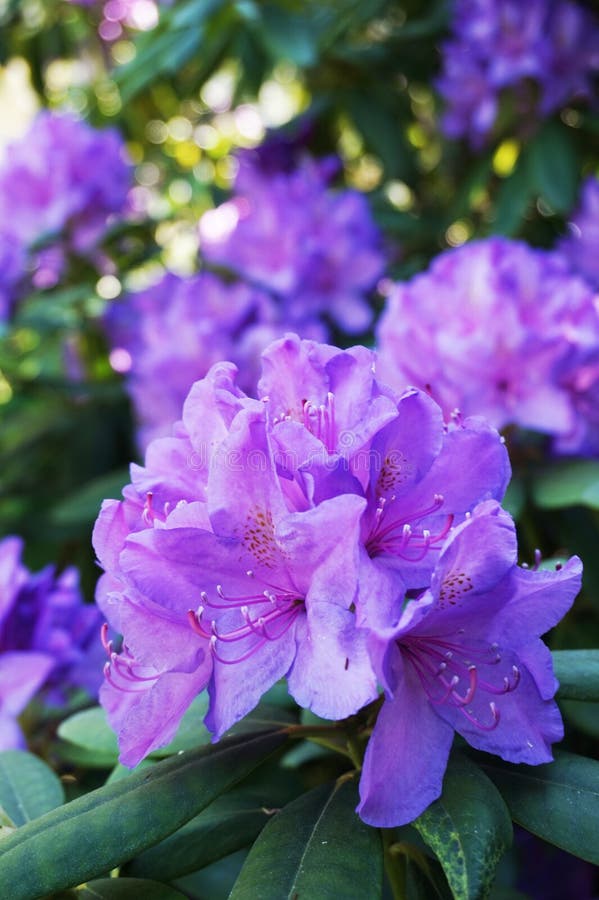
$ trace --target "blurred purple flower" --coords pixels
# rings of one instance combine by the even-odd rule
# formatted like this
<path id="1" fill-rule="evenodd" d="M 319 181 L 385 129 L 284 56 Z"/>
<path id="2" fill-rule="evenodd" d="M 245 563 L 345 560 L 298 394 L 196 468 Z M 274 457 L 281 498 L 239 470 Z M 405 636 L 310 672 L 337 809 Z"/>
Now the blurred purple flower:
<path id="1" fill-rule="evenodd" d="M 36 118 L 25 136 L 8 147 L 0 168 L 0 218 L 15 238 L 28 247 L 44 238 L 66 240 L 77 253 L 86 253 L 92 251 L 113 217 L 125 212 L 132 171 L 121 136 L 113 129 L 98 131 L 70 114 L 42 111 Z"/>
<path id="2" fill-rule="evenodd" d="M 450 38 L 442 47 L 442 71 L 437 86 L 446 104 L 442 125 L 445 134 L 452 138 L 466 137 L 475 149 L 484 144 L 495 124 L 503 91 L 509 89 L 520 117 L 539 115 L 545 116 L 572 100 L 592 96 L 592 75 L 599 70 L 599 21 L 587 10 L 570 0 L 534 0 L 525 4 L 515 0 L 455 0 Z"/>
<path id="3" fill-rule="evenodd" d="M 227 284 L 209 272 L 186 278 L 168 274 L 157 284 L 144 291 L 132 294 L 110 307 L 104 321 L 112 348 L 111 361 L 115 369 L 126 374 L 128 387 L 140 425 L 139 444 L 145 447 L 151 439 L 170 433 L 172 423 L 180 417 L 183 402 L 194 382 L 204 377 L 212 365 L 221 360 L 230 360 L 240 367 L 240 387 L 249 391 L 255 390 L 259 372 L 260 352 L 276 337 L 285 332 L 285 324 L 280 321 L 276 306 L 268 294 L 243 284 Z M 315 322 L 310 328 L 306 322 L 306 330 L 314 336 L 323 336 L 324 327 Z"/>
<path id="4" fill-rule="evenodd" d="M 580 203 L 569 224 L 569 234 L 558 243 L 557 250 L 567 258 L 574 272 L 587 279 L 595 289 L 599 289 L 599 178 L 590 175 L 583 184 Z"/>
<path id="5" fill-rule="evenodd" d="M 441 553 L 428 589 L 409 603 L 386 628 L 373 623 L 369 640 L 372 658 L 386 696 L 366 751 L 361 781 L 359 814 L 369 824 L 389 828 L 413 821 L 439 794 L 455 730 L 472 745 L 514 763 L 540 764 L 552 760 L 551 745 L 563 737 L 562 719 L 553 698 L 557 686 L 548 649 L 539 638 L 565 615 L 581 585 L 581 562 L 574 556 L 560 571 L 533 571 L 518 567 L 515 528 L 511 518 L 495 502 L 486 502 L 451 534 Z"/>
<path id="6" fill-rule="evenodd" d="M 65 703 L 75 688 L 82 688 L 92 696 L 97 692 L 101 679 L 101 662 L 99 636 L 100 617 L 97 609 L 82 602 L 78 586 L 78 575 L 74 569 L 67 569 L 58 577 L 51 566 L 33 575 L 21 562 L 22 540 L 11 536 L 0 541 L 0 749 L 24 745 L 24 740 L 16 719 L 37 691 L 43 690 L 43 698 L 47 703 L 59 705 Z"/>
<path id="7" fill-rule="evenodd" d="M 26 253 L 22 244 L 9 230 L 2 230 L 0 234 L 0 324 L 8 318 L 19 294 L 18 286 L 25 274 L 26 266 Z"/>
<path id="8" fill-rule="evenodd" d="M 329 159 L 317 161 L 307 158 L 290 171 L 280 161 L 246 153 L 241 155 L 233 198 L 215 209 L 205 213 L 200 222 L 201 249 L 207 261 L 228 267 L 244 278 L 271 292 L 282 307 L 282 317 L 293 327 L 301 329 L 304 322 L 324 316 L 349 333 L 356 333 L 368 328 L 372 320 L 372 313 L 365 296 L 374 286 L 385 264 L 378 230 L 374 224 L 365 196 L 354 190 L 333 190 L 327 185 L 337 164 Z"/>
<path id="9" fill-rule="evenodd" d="M 448 420 L 456 407 L 465 415 L 483 415 L 498 429 L 512 423 L 558 437 L 558 450 L 593 452 L 591 435 L 597 418 L 585 404 L 589 391 L 599 390 L 599 316 L 594 292 L 584 280 L 573 275 L 559 254 L 533 249 L 520 242 L 496 238 L 473 242 L 442 254 L 434 260 L 429 270 L 391 288 L 386 310 L 378 326 L 378 376 L 396 388 L 407 383 L 427 390 L 441 405 Z"/>

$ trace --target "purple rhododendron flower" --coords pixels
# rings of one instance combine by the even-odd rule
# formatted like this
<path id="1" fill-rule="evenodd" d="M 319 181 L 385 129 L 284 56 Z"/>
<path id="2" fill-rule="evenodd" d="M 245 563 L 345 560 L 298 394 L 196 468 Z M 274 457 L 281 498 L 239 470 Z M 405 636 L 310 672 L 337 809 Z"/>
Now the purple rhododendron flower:
<path id="1" fill-rule="evenodd" d="M 13 307 L 18 295 L 18 286 L 25 273 L 26 263 L 26 256 L 25 249 L 19 240 L 7 230 L 0 230 L 0 323 L 7 319 Z"/>
<path id="2" fill-rule="evenodd" d="M 259 354 L 271 341 L 286 331 L 275 304 L 267 294 L 244 284 L 227 284 L 213 274 L 203 273 L 187 278 L 167 274 L 161 281 L 144 291 L 132 294 L 110 307 L 104 320 L 112 348 L 111 360 L 116 368 L 127 374 L 127 385 L 140 426 L 138 443 L 145 447 L 151 439 L 168 434 L 172 424 L 180 415 L 183 403 L 193 383 L 206 375 L 212 365 L 221 360 L 230 360 L 240 367 L 241 387 L 249 391 L 255 390 L 259 372 Z M 306 328 L 313 337 L 321 337 L 324 328 L 316 322 Z"/>
<path id="3" fill-rule="evenodd" d="M 367 823 L 385 828 L 411 822 L 441 793 L 442 781 L 455 730 L 473 746 L 516 763 L 540 764 L 552 760 L 551 744 L 563 737 L 562 719 L 553 698 L 558 683 L 553 674 L 550 651 L 539 638 L 566 613 L 580 587 L 582 565 L 576 557 L 555 573 L 518 568 L 515 528 L 510 516 L 491 500 L 477 507 L 474 514 L 452 532 L 440 555 L 428 589 L 406 605 L 386 627 L 373 623 L 369 640 L 374 665 L 386 695 L 366 751 L 360 788 L 361 802 L 358 811 Z"/>
<path id="4" fill-rule="evenodd" d="M 599 21 L 587 10 L 570 0 L 533 0 L 525 4 L 516 0 L 455 0 L 451 27 L 452 35 L 442 46 L 442 73 L 436 84 L 447 106 L 441 123 L 445 134 L 451 138 L 466 137 L 474 148 L 482 147 L 491 132 L 497 118 L 502 92 L 509 89 L 517 111 L 523 120 L 531 115 L 545 116 L 574 99 L 589 97 L 592 93 L 592 77 L 599 69 Z"/>
<path id="5" fill-rule="evenodd" d="M 599 382 L 599 317 L 593 289 L 582 279 L 572 274 L 566 261 L 559 254 L 532 249 L 522 242 L 493 238 L 467 244 L 436 257 L 428 271 L 392 288 L 385 312 L 378 326 L 379 374 L 392 385 L 412 384 L 430 392 L 443 408 L 446 420 L 457 407 L 464 415 L 484 415 L 497 429 L 512 424 L 557 436 L 556 449 L 565 452 L 592 452 L 597 425 L 590 400 Z"/>
<path id="6" fill-rule="evenodd" d="M 349 333 L 356 333 L 368 328 L 372 320 L 372 312 L 364 297 L 374 286 L 384 267 L 379 234 L 364 196 L 355 190 L 332 190 L 328 185 L 335 164 L 329 159 L 320 162 L 306 158 L 289 172 L 282 166 L 269 167 L 260 156 L 241 155 L 233 198 L 215 209 L 205 213 L 200 222 L 201 250 L 207 260 L 230 268 L 244 278 L 271 292 L 282 307 L 282 318 L 293 327 L 302 329 L 305 322 L 324 316 Z"/>
<path id="7" fill-rule="evenodd" d="M 123 650 L 111 653 L 100 698 L 119 737 L 122 760 L 130 766 L 171 738 L 193 696 L 207 686 L 211 699 L 206 723 L 218 738 L 256 705 L 263 693 L 284 675 L 297 702 L 325 718 L 344 718 L 376 698 L 376 680 L 366 647 L 373 598 L 381 597 L 377 621 L 394 610 L 399 586 L 407 582 L 427 586 L 446 535 L 480 500 L 502 497 L 510 467 L 499 435 L 479 420 L 445 426 L 438 406 L 428 397 L 412 389 L 399 396 L 376 379 L 374 353 L 359 346 L 347 351 L 288 335 L 265 350 L 257 401 L 244 395 L 235 384 L 235 367 L 217 363 L 191 390 L 171 437 L 151 442 L 144 467 L 135 466 L 122 502 L 106 501 L 95 528 L 94 545 L 105 572 L 98 589 L 97 601 L 114 629 L 123 635 Z"/>
<path id="8" fill-rule="evenodd" d="M 69 113 L 40 112 L 26 135 L 8 146 L 0 168 L 0 219 L 19 241 L 28 246 L 48 235 L 66 237 L 76 252 L 90 252 L 104 232 L 111 217 L 125 211 L 132 170 L 126 155 L 122 138 L 114 128 L 98 131 Z"/>
<path id="9" fill-rule="evenodd" d="M 586 278 L 595 289 L 599 289 L 599 181 L 597 177 L 591 176 L 584 182 L 579 206 L 569 224 L 569 235 L 559 242 L 557 249 L 568 259 L 573 271 Z"/>
<path id="10" fill-rule="evenodd" d="M 0 750 L 24 745 L 24 739 L 16 719 L 35 694 L 42 689 L 45 701 L 54 704 L 64 703 L 74 688 L 82 688 L 92 695 L 96 693 L 101 680 L 101 659 L 98 632 L 101 621 L 96 607 L 83 604 L 78 587 L 78 575 L 74 569 L 67 569 L 58 577 L 51 566 L 34 575 L 21 563 L 22 541 L 14 536 L 0 541 Z"/>

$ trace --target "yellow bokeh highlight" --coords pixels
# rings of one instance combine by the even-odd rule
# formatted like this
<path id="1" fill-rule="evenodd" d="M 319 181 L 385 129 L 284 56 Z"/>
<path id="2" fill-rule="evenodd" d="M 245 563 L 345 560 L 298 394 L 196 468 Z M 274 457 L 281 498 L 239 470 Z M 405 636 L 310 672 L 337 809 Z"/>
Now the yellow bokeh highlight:
<path id="1" fill-rule="evenodd" d="M 500 177 L 504 178 L 509 176 L 512 172 L 518 159 L 520 151 L 520 144 L 516 141 L 512 139 L 507 139 L 502 142 L 497 149 L 493 157 L 492 163 L 494 172 Z"/>
<path id="2" fill-rule="evenodd" d="M 172 153 L 175 158 L 181 167 L 191 169 L 200 161 L 202 153 L 201 149 L 192 141 L 184 141 L 177 144 Z"/>

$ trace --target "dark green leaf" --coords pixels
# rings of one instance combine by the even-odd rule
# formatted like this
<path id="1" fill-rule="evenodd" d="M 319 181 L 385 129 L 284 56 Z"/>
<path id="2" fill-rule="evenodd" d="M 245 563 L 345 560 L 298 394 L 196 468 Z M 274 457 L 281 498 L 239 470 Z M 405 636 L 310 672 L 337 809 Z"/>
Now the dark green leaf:
<path id="1" fill-rule="evenodd" d="M 548 121 L 536 136 L 529 146 L 530 171 L 534 186 L 539 193 L 555 211 L 565 214 L 570 211 L 576 202 L 578 186 L 579 160 L 570 130 L 559 121 Z"/>
<path id="2" fill-rule="evenodd" d="M 567 722 L 582 733 L 590 736 L 599 739 L 599 704 L 596 702 L 589 702 L 574 700 L 560 700 L 559 705 L 562 712 Z"/>
<path id="3" fill-rule="evenodd" d="M 503 180 L 497 192 L 495 210 L 495 215 L 492 229 L 494 233 L 510 236 L 517 234 L 521 226 L 531 198 L 531 190 L 526 153 L 522 153 L 511 175 Z"/>
<path id="4" fill-rule="evenodd" d="M 9 750 L 0 753 L 0 806 L 15 825 L 19 827 L 61 805 L 64 801 L 64 792 L 61 782 L 54 772 L 39 758 L 25 751 Z"/>
<path id="5" fill-rule="evenodd" d="M 542 470 L 534 477 L 532 485 L 534 502 L 539 506 L 548 509 L 559 508 L 574 505 L 584 505 L 594 508 L 599 508 L 599 461 L 589 459 L 580 459 L 556 464 L 549 469 Z"/>
<path id="6" fill-rule="evenodd" d="M 251 851 L 231 894 L 231 900 L 282 900 L 286 898 L 317 898 L 321 900 L 373 900 L 382 896 L 383 857 L 379 832 L 363 824 L 354 811 L 358 801 L 357 787 L 352 780 L 318 787 L 289 804 L 267 824 Z"/>
<path id="7" fill-rule="evenodd" d="M 554 673 L 560 683 L 557 698 L 576 700 L 590 700 L 599 701 L 599 650 L 562 650 L 553 652 Z"/>
<path id="8" fill-rule="evenodd" d="M 216 800 L 204 811 L 168 838 L 144 852 L 124 869 L 124 873 L 171 881 L 185 874 L 207 866 L 241 848 L 250 845 L 255 839 L 264 825 L 277 810 L 294 799 L 303 789 L 301 781 L 268 760 L 233 790 Z"/>
<path id="9" fill-rule="evenodd" d="M 128 860 L 174 832 L 250 772 L 288 739 L 285 733 L 272 731 L 243 739 L 232 739 L 211 747 L 182 753 L 87 794 L 27 824 L 2 841 L 0 845 L 0 870 L 6 885 L 11 884 L 11 900 L 24 900 L 76 885 L 104 873 Z"/>
<path id="10" fill-rule="evenodd" d="M 293 15 L 274 4 L 260 4 L 261 20 L 258 26 L 260 36 L 264 44 L 275 59 L 283 59 L 291 61 L 300 67 L 307 67 L 313 65 L 317 60 L 316 36 L 313 32 L 305 15 Z"/>
<path id="11" fill-rule="evenodd" d="M 63 892 L 56 896 L 54 900 L 97 900 L 185 900 L 185 895 L 174 888 L 156 881 L 134 878 L 104 878 L 91 881 L 73 891 Z"/>
<path id="12" fill-rule="evenodd" d="M 487 896 L 492 885 L 497 863 L 512 840 L 512 829 L 508 810 L 496 788 L 478 766 L 457 753 L 450 761 L 444 779 L 442 796 L 430 805 L 413 824 L 435 853 L 444 870 L 456 900 L 476 900 Z"/>
<path id="13" fill-rule="evenodd" d="M 497 760 L 483 762 L 484 768 L 499 789 L 510 810 L 513 819 L 523 827 L 547 841 L 575 855 L 599 865 L 599 761 L 563 752 L 557 753 L 553 763 L 538 766 L 510 765 Z"/>

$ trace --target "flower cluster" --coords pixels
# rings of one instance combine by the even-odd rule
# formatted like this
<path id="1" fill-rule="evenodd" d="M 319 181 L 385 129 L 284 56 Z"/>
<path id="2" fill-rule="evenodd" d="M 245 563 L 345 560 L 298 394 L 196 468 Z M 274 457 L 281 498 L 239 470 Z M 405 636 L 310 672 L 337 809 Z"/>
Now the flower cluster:
<path id="1" fill-rule="evenodd" d="M 589 400 L 589 391 L 599 389 L 599 317 L 595 295 L 587 282 L 573 274 L 560 254 L 532 249 L 522 242 L 494 238 L 470 243 L 439 255 L 425 272 L 390 289 L 386 310 L 378 326 L 379 372 L 392 385 L 410 384 L 429 391 L 442 407 L 447 419 L 457 407 L 464 415 L 483 415 L 498 429 L 511 423 L 555 436 L 557 449 L 564 452 L 593 452 L 598 416 Z"/>
<path id="2" fill-rule="evenodd" d="M 84 605 L 79 592 L 77 571 L 68 568 L 58 577 L 50 566 L 35 574 L 30 573 L 21 561 L 22 542 L 19 538 L 9 537 L 0 541 L 0 749 L 8 749 L 25 745 L 17 719 L 34 695 L 43 688 L 43 698 L 50 704 L 62 704 L 75 689 L 83 689 L 91 695 L 96 694 L 100 683 L 97 633 L 99 626 L 99 612 L 94 606 Z"/>
<path id="3" fill-rule="evenodd" d="M 595 290 L 599 289 L 599 178 L 590 175 L 583 184 L 580 203 L 569 225 L 569 235 L 559 242 L 557 250 L 566 257 L 572 267 L 573 271 L 586 278 Z"/>
<path id="4" fill-rule="evenodd" d="M 511 101 L 521 119 L 533 115 L 545 116 L 572 100 L 592 94 L 592 76 L 599 70 L 599 21 L 573 0 L 533 0 L 524 4 L 517 0 L 455 0 L 451 28 L 452 34 L 442 47 L 443 67 L 437 86 L 446 104 L 442 125 L 446 135 L 452 138 L 466 137 L 475 149 L 484 144 L 497 120 L 504 91 L 509 88 Z"/>
<path id="5" fill-rule="evenodd" d="M 282 307 L 282 317 L 296 329 L 302 330 L 305 324 L 321 316 L 352 335 L 367 329 L 372 321 L 372 311 L 364 297 L 374 286 L 384 267 L 379 233 L 374 223 L 365 196 L 354 190 L 334 190 L 327 186 L 338 164 L 329 158 L 318 162 L 307 157 L 291 167 L 280 160 L 281 153 L 246 152 L 240 155 L 234 197 L 215 209 L 205 213 L 200 222 L 201 249 L 206 260 L 229 268 L 247 280 L 269 291 Z M 282 153 L 287 161 L 290 153 Z"/>
<path id="6" fill-rule="evenodd" d="M 3 224 L 0 246 L 2 257 L 10 250 L 13 268 L 20 266 L 19 275 L 24 276 L 27 253 L 38 243 L 65 244 L 78 254 L 91 254 L 112 216 L 125 212 L 131 177 L 131 167 L 126 157 L 122 139 L 114 129 L 98 131 L 70 114 L 45 111 L 39 113 L 25 137 L 8 146 L 0 167 L 0 219 Z M 40 287 L 45 287 L 59 280 L 63 263 L 61 257 L 55 253 L 51 257 L 41 254 L 34 266 L 38 271 Z M 3 290 L 4 299 L 0 308 L 7 311 L 14 299 L 12 294 Z M 10 284 L 14 286 L 19 278 L 13 274 Z"/>
<path id="7" fill-rule="evenodd" d="M 115 369 L 127 374 L 127 384 L 140 426 L 138 437 L 141 446 L 145 447 L 151 439 L 169 434 L 172 424 L 179 416 L 185 399 L 193 383 L 206 375 L 212 365 L 221 360 L 231 360 L 239 367 L 241 374 L 240 386 L 247 391 L 255 390 L 259 374 L 259 355 L 269 342 L 285 332 L 285 323 L 280 322 L 280 311 L 268 294 L 241 283 L 226 283 L 209 272 L 186 278 L 168 274 L 151 288 L 130 295 L 110 307 L 104 320 L 112 349 L 111 360 Z M 310 336 L 321 337 L 324 328 L 315 323 L 309 329 Z"/>
<path id="8" fill-rule="evenodd" d="M 376 354 L 360 346 L 346 351 L 289 335 L 266 348 L 257 400 L 239 390 L 231 363 L 216 364 L 190 391 L 172 436 L 151 442 L 143 467 L 134 465 L 122 501 L 106 500 L 94 529 L 94 546 L 105 572 L 98 585 L 97 603 L 123 642 L 117 651 L 105 635 L 108 657 L 101 700 L 119 740 L 122 761 L 130 766 L 171 739 L 185 710 L 197 693 L 207 687 L 210 700 L 206 723 L 217 739 L 256 705 L 265 691 L 284 676 L 296 703 L 334 721 L 383 703 L 367 749 L 361 787 L 361 816 L 373 825 L 396 825 L 413 819 L 439 792 L 454 729 L 474 745 L 519 762 L 538 763 L 551 759 L 550 745 L 562 735 L 549 654 L 539 637 L 568 609 L 580 584 L 580 564 L 575 558 L 556 573 L 518 568 L 514 524 L 499 505 L 511 473 L 505 448 L 497 432 L 478 417 L 444 424 L 441 408 L 425 393 L 411 388 L 396 394 L 375 375 Z"/>

